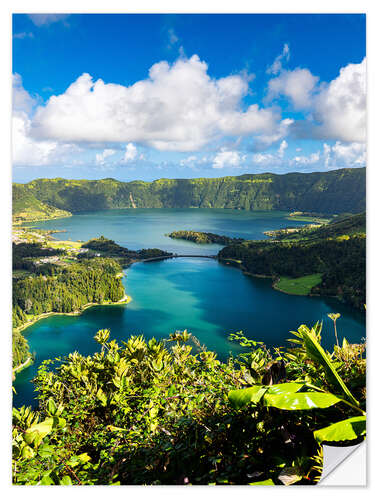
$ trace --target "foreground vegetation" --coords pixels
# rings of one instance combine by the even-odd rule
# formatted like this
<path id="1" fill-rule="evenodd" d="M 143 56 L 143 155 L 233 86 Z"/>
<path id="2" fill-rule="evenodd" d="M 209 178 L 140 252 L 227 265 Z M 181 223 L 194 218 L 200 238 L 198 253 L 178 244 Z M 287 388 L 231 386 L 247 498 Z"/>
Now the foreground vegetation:
<path id="1" fill-rule="evenodd" d="M 14 199 L 13 210 L 14 217 L 22 218 L 30 211 L 40 208 L 40 203 L 53 208 L 74 213 L 87 210 L 103 210 L 117 208 L 222 208 L 252 210 L 260 210 L 315 211 L 317 206 L 325 214 L 339 214 L 345 212 L 356 213 L 365 210 L 365 189 L 366 179 L 365 168 L 347 168 L 327 172 L 301 173 L 292 173 L 283 175 L 269 174 L 248 174 L 218 178 L 176 179 L 161 179 L 151 182 L 138 181 L 122 182 L 110 178 L 96 181 L 87 180 L 45 179 L 38 179 L 25 184 L 13 184 Z"/>
<path id="2" fill-rule="evenodd" d="M 181 231 L 174 231 L 167 236 L 176 239 L 181 239 L 193 242 L 199 244 L 215 244 L 226 245 L 231 244 L 240 243 L 245 240 L 241 238 L 231 238 L 227 236 L 220 235 L 212 233 L 193 231 L 179 230 Z"/>
<path id="3" fill-rule="evenodd" d="M 13 483 L 19 484 L 314 484 L 319 478 L 322 466 L 322 443 L 353 444 L 363 439 L 365 432 L 365 372 L 364 345 L 349 345 L 344 338 L 331 354 L 321 348 L 321 324 L 316 324 L 311 330 L 303 325 L 294 334 L 294 347 L 288 350 L 276 349 L 272 353 L 262 344 L 246 339 L 241 332 L 230 337 L 241 345 L 242 353 L 224 363 L 217 360 L 215 353 L 207 351 L 186 331 L 173 334 L 165 341 L 145 340 L 141 337 L 132 337 L 121 346 L 109 338 L 109 330 L 100 330 L 95 337 L 102 348 L 95 355 L 85 357 L 76 352 L 65 358 L 43 362 L 35 382 L 38 391 L 39 407 L 36 411 L 24 407 L 13 410 Z"/>

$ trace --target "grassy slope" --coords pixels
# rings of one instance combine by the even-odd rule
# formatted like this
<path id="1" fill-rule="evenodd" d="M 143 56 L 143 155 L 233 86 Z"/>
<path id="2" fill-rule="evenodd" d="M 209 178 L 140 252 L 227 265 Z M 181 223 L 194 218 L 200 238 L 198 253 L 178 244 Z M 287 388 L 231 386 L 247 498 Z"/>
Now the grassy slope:
<path id="1" fill-rule="evenodd" d="M 298 278 L 290 278 L 284 276 L 280 277 L 279 281 L 274 284 L 274 288 L 285 293 L 296 295 L 307 295 L 311 293 L 312 288 L 316 286 L 321 283 L 322 273 L 317 273 L 315 274 L 309 275 Z"/>
<path id="2" fill-rule="evenodd" d="M 47 203 L 41 201 L 35 197 L 33 193 L 26 189 L 21 185 L 14 184 L 13 187 L 13 203 L 12 205 L 13 219 L 15 223 L 19 222 L 23 222 L 49 219 L 53 218 L 66 217 L 72 214 L 68 211 L 59 209 Z"/>

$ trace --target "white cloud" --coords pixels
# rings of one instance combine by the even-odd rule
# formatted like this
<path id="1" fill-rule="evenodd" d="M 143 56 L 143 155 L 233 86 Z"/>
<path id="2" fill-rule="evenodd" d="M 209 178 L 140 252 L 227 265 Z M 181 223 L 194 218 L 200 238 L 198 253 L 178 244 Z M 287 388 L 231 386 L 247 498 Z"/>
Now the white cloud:
<path id="1" fill-rule="evenodd" d="M 12 103 L 13 111 L 16 112 L 21 111 L 26 113 L 30 113 L 32 109 L 36 104 L 36 100 L 32 98 L 28 92 L 23 88 L 22 79 L 19 74 L 16 73 L 12 75 L 12 98 L 13 96 Z"/>
<path id="2" fill-rule="evenodd" d="M 253 155 L 252 160 L 255 163 L 259 164 L 268 165 L 274 163 L 280 164 L 280 158 L 273 154 L 267 153 L 258 153 Z"/>
<path id="3" fill-rule="evenodd" d="M 267 67 L 266 73 L 275 75 L 279 73 L 282 69 L 282 60 L 289 61 L 290 55 L 290 51 L 289 46 L 288 44 L 284 44 L 282 53 L 276 57 L 276 58 L 272 64 L 268 69 Z"/>
<path id="4" fill-rule="evenodd" d="M 21 39 L 30 38 L 34 38 L 34 36 L 32 32 L 21 32 L 19 33 L 15 33 L 13 36 L 14 39 Z"/>
<path id="5" fill-rule="evenodd" d="M 246 159 L 246 155 L 241 155 L 236 151 L 229 151 L 224 148 L 222 148 L 219 153 L 217 153 L 213 160 L 213 167 L 218 169 L 226 167 L 236 167 L 240 166 L 242 162 Z"/>
<path id="6" fill-rule="evenodd" d="M 297 156 L 290 160 L 290 163 L 293 164 L 293 163 L 306 165 L 313 164 L 319 162 L 320 158 L 320 151 L 316 151 L 318 152 L 313 153 L 308 156 Z"/>
<path id="7" fill-rule="evenodd" d="M 70 144 L 61 144 L 55 141 L 47 140 L 34 140 L 30 135 L 31 122 L 26 113 L 22 112 L 18 112 L 13 115 L 12 122 L 12 158 L 14 166 L 39 166 L 55 164 L 63 164 L 70 162 L 73 154 L 77 154 L 80 150 L 78 146 Z"/>
<path id="8" fill-rule="evenodd" d="M 137 156 L 137 148 L 134 144 L 130 143 L 128 143 L 126 147 L 126 150 L 123 159 L 124 162 L 127 163 L 133 161 L 134 161 Z"/>
<path id="9" fill-rule="evenodd" d="M 96 154 L 96 163 L 102 165 L 105 163 L 105 159 L 110 156 L 114 155 L 116 152 L 116 150 L 110 149 L 104 149 L 102 153 L 100 153 Z"/>
<path id="10" fill-rule="evenodd" d="M 366 144 L 355 142 L 343 144 L 338 140 L 332 147 L 327 144 L 324 144 L 324 150 L 323 154 L 326 168 L 345 167 L 359 167 L 366 166 Z"/>
<path id="11" fill-rule="evenodd" d="M 314 133 L 320 138 L 338 140 L 348 142 L 366 142 L 366 58 L 359 64 L 350 64 L 342 68 L 338 77 L 327 85 L 319 94 L 316 98 L 314 104 L 314 117 L 320 124 Z"/>
<path id="12" fill-rule="evenodd" d="M 287 149 L 288 145 L 288 144 L 284 139 L 279 146 L 278 155 L 281 158 L 285 157 L 284 156 L 285 150 Z"/>
<path id="13" fill-rule="evenodd" d="M 281 121 L 277 127 L 275 127 L 271 134 L 264 134 L 256 138 L 254 142 L 254 151 L 260 151 L 266 149 L 273 144 L 281 139 L 282 139 L 288 135 L 289 129 L 294 123 L 293 119 L 286 118 Z"/>
<path id="14" fill-rule="evenodd" d="M 31 137 L 30 133 L 32 122 L 29 115 L 36 104 L 36 100 L 32 98 L 28 92 L 23 88 L 21 76 L 15 73 L 13 76 L 13 106 L 12 129 L 12 154 L 13 164 L 17 166 L 29 166 L 48 165 L 52 163 L 59 163 L 64 162 L 71 153 L 79 151 L 79 147 L 69 144 L 60 144 L 56 141 L 50 140 L 37 140 Z"/>
<path id="15" fill-rule="evenodd" d="M 305 109 L 310 107 L 312 102 L 312 95 L 316 87 L 319 78 L 311 74 L 311 72 L 307 69 L 298 68 L 291 71 L 287 70 L 283 70 L 279 76 L 270 80 L 268 83 L 268 92 L 266 101 L 269 101 L 278 97 L 283 94 L 290 99 L 296 109 Z"/>
<path id="16" fill-rule="evenodd" d="M 194 155 L 192 155 L 188 157 L 181 160 L 180 162 L 180 166 L 188 166 L 192 164 L 197 162 L 198 160 L 198 158 Z"/>
<path id="17" fill-rule="evenodd" d="M 70 142 L 132 142 L 144 144 L 160 150 L 169 151 L 197 151 L 210 141 L 224 136 L 273 134 L 277 128 L 278 112 L 272 109 L 261 109 L 256 103 L 241 111 L 242 98 L 248 93 L 248 81 L 244 75 L 233 75 L 216 80 L 211 78 L 207 72 L 207 65 L 195 55 L 188 59 L 178 59 L 172 66 L 163 61 L 152 66 L 149 72 L 149 78 L 138 82 L 128 87 L 116 84 L 106 83 L 99 79 L 95 83 L 88 73 L 83 74 L 61 95 L 51 97 L 46 105 L 38 108 L 34 118 L 33 131 L 35 137 Z"/>
<path id="18" fill-rule="evenodd" d="M 63 21 L 69 17 L 69 14 L 28 14 L 29 19 L 30 18 L 34 25 L 38 27 L 43 26 L 47 26 L 53 23 Z"/>

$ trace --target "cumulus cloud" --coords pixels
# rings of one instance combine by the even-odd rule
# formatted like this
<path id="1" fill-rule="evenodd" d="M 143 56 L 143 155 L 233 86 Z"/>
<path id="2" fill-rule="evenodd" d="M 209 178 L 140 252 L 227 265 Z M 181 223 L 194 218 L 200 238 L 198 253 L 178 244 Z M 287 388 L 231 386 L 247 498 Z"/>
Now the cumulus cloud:
<path id="1" fill-rule="evenodd" d="M 32 121 L 29 116 L 37 102 L 23 87 L 20 75 L 14 73 L 13 78 L 13 99 L 12 136 L 12 154 L 13 164 L 17 166 L 32 166 L 45 165 L 63 162 L 72 153 L 79 151 L 79 147 L 69 144 L 60 144 L 56 141 L 50 140 L 37 140 L 32 137 L 30 133 L 32 125 Z"/>
<path id="2" fill-rule="evenodd" d="M 130 162 L 135 160 L 137 156 L 137 148 L 134 144 L 130 143 L 128 143 L 126 147 L 126 148 L 123 160 L 126 163 Z"/>
<path id="3" fill-rule="evenodd" d="M 291 165 L 292 164 L 294 163 L 298 164 L 305 165 L 313 164 L 319 162 L 320 158 L 320 151 L 316 151 L 318 152 L 313 153 L 308 156 L 297 156 L 290 160 Z"/>
<path id="4" fill-rule="evenodd" d="M 32 109 L 36 104 L 36 100 L 32 98 L 28 92 L 24 89 L 21 76 L 16 73 L 12 75 L 12 97 L 13 95 L 12 104 L 13 112 L 17 112 L 21 111 L 26 113 L 30 113 Z"/>
<path id="5" fill-rule="evenodd" d="M 181 160 L 180 161 L 180 166 L 189 166 L 192 164 L 196 163 L 198 160 L 198 158 L 194 155 L 192 155 L 188 157 Z"/>
<path id="6" fill-rule="evenodd" d="M 290 127 L 293 125 L 294 121 L 293 119 L 286 118 L 281 121 L 278 125 L 272 132 L 268 134 L 264 134 L 254 139 L 253 150 L 256 151 L 261 151 L 267 149 L 268 147 L 282 139 L 288 135 Z"/>
<path id="7" fill-rule="evenodd" d="M 359 64 L 350 64 L 341 69 L 339 76 L 324 87 L 315 100 L 313 114 L 316 121 L 321 123 L 315 131 L 315 135 L 319 138 L 338 140 L 348 142 L 366 142 L 366 58 Z"/>
<path id="8" fill-rule="evenodd" d="M 282 53 L 276 57 L 276 58 L 270 67 L 267 68 L 266 73 L 275 75 L 279 73 L 282 69 L 282 64 L 283 60 L 288 61 L 289 61 L 290 55 L 290 51 L 289 46 L 288 44 L 284 44 Z"/>
<path id="9" fill-rule="evenodd" d="M 219 169 L 226 167 L 236 167 L 240 166 L 242 162 L 246 159 L 246 155 L 242 155 L 236 151 L 230 151 L 223 148 L 216 154 L 213 160 L 213 168 Z"/>
<path id="10" fill-rule="evenodd" d="M 361 167 L 366 166 L 366 144 L 356 142 L 343 144 L 342 142 L 338 141 L 332 146 L 325 143 L 323 147 L 324 164 L 327 168 L 348 167 L 348 166 L 355 167 Z"/>
<path id="11" fill-rule="evenodd" d="M 312 95 L 316 87 L 319 78 L 311 74 L 311 73 L 308 69 L 300 68 L 293 70 L 283 70 L 279 76 L 270 80 L 268 83 L 268 92 L 266 101 L 269 101 L 283 95 L 290 99 L 294 107 L 299 110 L 309 108 L 312 102 Z"/>
<path id="12" fill-rule="evenodd" d="M 53 23 L 64 21 L 69 17 L 69 14 L 29 14 L 28 17 L 30 18 L 34 25 L 38 27 L 45 26 L 47 26 Z"/>
<path id="13" fill-rule="evenodd" d="M 278 77 L 271 79 L 268 83 L 268 91 L 266 103 L 283 95 L 289 98 L 296 110 L 305 110 L 311 114 L 306 119 L 295 122 L 291 129 L 296 137 L 303 138 L 311 138 L 327 140 L 337 140 L 347 142 L 366 142 L 366 58 L 360 64 L 349 64 L 341 69 L 338 77 L 330 82 L 318 85 L 318 77 L 312 75 L 308 69 L 296 69 L 292 71 L 283 70 Z"/>
<path id="14" fill-rule="evenodd" d="M 288 143 L 284 140 L 283 140 L 280 145 L 278 151 L 278 156 L 281 158 L 285 157 L 284 156 L 285 151 L 287 148 L 288 147 Z"/>
<path id="15" fill-rule="evenodd" d="M 31 122 L 25 112 L 19 112 L 13 115 L 12 124 L 12 157 L 14 166 L 39 166 L 55 164 L 63 164 L 71 159 L 72 155 L 77 153 L 81 150 L 78 146 L 70 144 L 59 144 L 58 142 L 49 140 L 35 140 L 30 135 Z"/>
<path id="16" fill-rule="evenodd" d="M 100 165 L 102 165 L 105 163 L 105 159 L 110 156 L 114 155 L 116 152 L 116 150 L 110 149 L 104 149 L 102 153 L 100 153 L 96 154 L 96 163 Z"/>
<path id="17" fill-rule="evenodd" d="M 72 142 L 133 142 L 147 145 L 162 151 L 197 151 L 210 141 L 224 136 L 272 134 L 277 128 L 278 114 L 274 109 L 265 109 L 253 104 L 242 110 L 241 106 L 243 97 L 248 93 L 248 81 L 244 75 L 232 75 L 216 80 L 210 77 L 207 72 L 207 64 L 194 55 L 189 59 L 178 59 L 172 66 L 163 61 L 152 66 L 149 72 L 149 77 L 128 87 L 116 84 L 105 83 L 100 79 L 95 82 L 89 74 L 85 73 L 72 83 L 65 93 L 58 96 L 52 96 L 46 105 L 38 108 L 33 121 L 33 135 L 38 138 Z"/>

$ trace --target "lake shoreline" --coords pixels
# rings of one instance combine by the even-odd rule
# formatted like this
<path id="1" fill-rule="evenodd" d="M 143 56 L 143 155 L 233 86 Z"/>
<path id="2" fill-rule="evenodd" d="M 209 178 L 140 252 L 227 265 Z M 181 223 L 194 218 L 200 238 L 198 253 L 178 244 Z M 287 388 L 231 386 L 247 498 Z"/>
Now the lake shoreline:
<path id="1" fill-rule="evenodd" d="M 91 307 L 100 306 L 126 305 L 132 301 L 132 299 L 129 295 L 125 294 L 123 298 L 116 302 L 94 303 L 93 302 L 85 304 L 79 311 L 75 311 L 67 313 L 63 312 L 56 312 L 52 311 L 47 313 L 43 313 L 37 316 L 30 321 L 19 327 L 15 329 L 20 332 L 28 328 L 37 322 L 41 320 L 54 315 L 77 316 L 81 314 L 87 309 Z"/>
<path id="2" fill-rule="evenodd" d="M 79 311 L 75 311 L 67 313 L 61 312 L 53 312 L 43 313 L 37 316 L 23 325 L 13 330 L 20 332 L 25 330 L 33 325 L 39 321 L 48 317 L 55 316 L 77 316 L 81 315 L 84 311 L 92 307 L 99 306 L 108 306 L 125 305 L 129 304 L 132 300 L 131 296 L 125 293 L 122 299 L 116 302 L 96 303 L 88 303 L 83 306 Z M 12 369 L 14 376 L 22 371 L 31 365 L 33 361 L 32 357 L 29 357 L 25 362 Z"/>
<path id="3" fill-rule="evenodd" d="M 338 296 L 336 296 L 317 294 L 310 294 L 312 293 L 304 294 L 297 294 L 285 291 L 277 287 L 277 283 L 281 280 L 279 276 L 275 281 L 274 277 L 267 275 L 255 274 L 245 270 L 239 261 L 237 261 L 230 259 L 219 259 L 218 262 L 226 264 L 232 266 L 230 267 L 235 267 L 242 271 L 243 274 L 251 277 L 258 278 L 273 280 L 270 286 L 276 291 L 283 293 L 287 295 L 295 296 L 308 297 L 322 297 L 320 298 L 326 297 L 333 298 L 344 304 L 346 303 Z"/>

